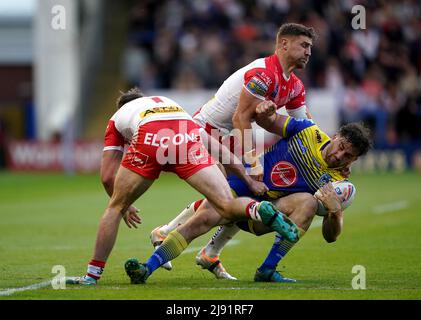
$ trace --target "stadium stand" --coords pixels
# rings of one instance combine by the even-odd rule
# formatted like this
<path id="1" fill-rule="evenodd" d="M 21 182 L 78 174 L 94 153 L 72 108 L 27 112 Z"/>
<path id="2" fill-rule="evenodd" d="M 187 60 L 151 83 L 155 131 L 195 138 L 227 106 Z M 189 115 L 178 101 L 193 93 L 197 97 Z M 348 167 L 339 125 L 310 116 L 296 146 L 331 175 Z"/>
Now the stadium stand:
<path id="1" fill-rule="evenodd" d="M 361 119 L 376 129 L 376 147 L 391 146 L 403 143 L 420 141 L 421 135 L 421 97 L 420 93 L 421 55 L 421 4 L 417 1 L 358 1 L 366 10 L 366 30 L 354 30 L 350 27 L 353 16 L 351 10 L 356 1 L 278 1 L 272 0 L 238 1 L 232 0 L 226 1 L 212 0 L 208 1 L 135 1 L 130 13 L 129 40 L 125 53 L 124 75 L 128 86 L 138 85 L 145 90 L 157 88 L 192 90 L 200 88 L 217 88 L 229 74 L 253 60 L 273 52 L 274 37 L 280 25 L 285 22 L 297 22 L 312 26 L 317 30 L 319 37 L 313 49 L 311 60 L 307 69 L 299 74 L 308 88 L 328 88 L 334 91 L 340 102 L 340 118 L 342 123 Z"/>

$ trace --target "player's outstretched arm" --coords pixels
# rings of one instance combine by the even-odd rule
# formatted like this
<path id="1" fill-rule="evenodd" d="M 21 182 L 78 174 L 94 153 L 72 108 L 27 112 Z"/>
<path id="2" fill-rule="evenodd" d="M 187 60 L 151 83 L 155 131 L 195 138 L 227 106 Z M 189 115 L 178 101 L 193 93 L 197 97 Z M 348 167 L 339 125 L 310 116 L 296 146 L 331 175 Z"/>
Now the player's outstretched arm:
<path id="1" fill-rule="evenodd" d="M 121 162 L 123 154 L 120 150 L 108 150 L 103 152 L 102 160 L 101 165 L 101 181 L 108 195 L 111 197 L 113 193 L 114 189 L 114 183 L 115 177 Z M 124 221 L 129 228 L 137 228 L 137 224 L 141 224 L 141 219 L 138 214 L 139 210 L 134 206 L 130 206 L 123 218 Z"/>
<path id="2" fill-rule="evenodd" d="M 102 160 L 101 165 L 101 181 L 108 195 L 111 197 L 113 193 L 114 187 L 114 182 L 116 174 L 121 162 L 123 154 L 120 150 L 109 150 L 103 152 Z"/>

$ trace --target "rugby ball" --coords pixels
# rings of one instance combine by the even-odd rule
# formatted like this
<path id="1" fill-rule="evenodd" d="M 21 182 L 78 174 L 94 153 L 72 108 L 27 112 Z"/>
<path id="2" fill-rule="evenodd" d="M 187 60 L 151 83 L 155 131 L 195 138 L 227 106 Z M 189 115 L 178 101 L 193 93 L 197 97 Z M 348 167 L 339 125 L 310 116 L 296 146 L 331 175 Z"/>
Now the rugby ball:
<path id="1" fill-rule="evenodd" d="M 347 207 L 349 207 L 350 206 L 354 199 L 355 198 L 356 190 L 355 186 L 349 181 L 347 180 L 343 180 L 339 181 L 331 182 L 335 191 L 341 200 L 341 206 L 343 212 Z M 321 216 L 325 216 L 327 215 L 327 211 L 326 209 L 320 200 L 318 200 L 318 209 L 316 213 L 316 215 Z M 316 195 L 318 191 L 317 190 Z"/>

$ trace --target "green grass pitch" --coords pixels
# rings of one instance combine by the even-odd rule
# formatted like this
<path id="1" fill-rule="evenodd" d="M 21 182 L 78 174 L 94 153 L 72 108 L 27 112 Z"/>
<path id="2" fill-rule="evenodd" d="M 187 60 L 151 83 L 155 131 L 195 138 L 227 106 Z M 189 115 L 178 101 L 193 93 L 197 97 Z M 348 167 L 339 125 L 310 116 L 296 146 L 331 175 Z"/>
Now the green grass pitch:
<path id="1" fill-rule="evenodd" d="M 82 299 L 215 300 L 352 299 L 421 299 L 421 174 L 409 172 L 402 174 L 354 174 L 352 180 L 358 189 L 354 204 L 345 212 L 344 230 L 336 243 L 328 244 L 322 238 L 319 221 L 315 220 L 312 227 L 281 263 L 278 270 L 286 276 L 298 279 L 297 284 L 254 283 L 253 276 L 256 268 L 263 260 L 273 241 L 273 234 L 258 237 L 242 232 L 220 257 L 227 269 L 240 280 L 235 282 L 214 279 L 213 275 L 195 265 L 194 257 L 198 249 L 207 242 L 212 233 L 195 240 L 184 254 L 173 261 L 174 271 L 157 270 L 145 285 L 131 286 L 122 266 L 126 259 L 133 256 L 144 262 L 152 252 L 148 234 L 155 226 L 166 223 L 183 209 L 185 205 L 197 199 L 199 195 L 184 182 L 172 175 L 164 174 L 136 204 L 140 208 L 143 222 L 139 229 L 128 229 L 122 222 L 116 244 L 99 285 L 95 287 L 67 286 L 66 290 L 55 290 L 50 286 L 32 286 L 52 279 L 57 274 L 51 273 L 54 265 L 64 265 L 67 276 L 83 275 L 92 253 L 98 223 L 108 200 L 97 175 L 78 176 L 0 173 L 0 299 Z M 366 271 L 366 290 L 354 290 L 351 285 L 354 274 L 351 269 L 356 265 L 364 266 Z"/>

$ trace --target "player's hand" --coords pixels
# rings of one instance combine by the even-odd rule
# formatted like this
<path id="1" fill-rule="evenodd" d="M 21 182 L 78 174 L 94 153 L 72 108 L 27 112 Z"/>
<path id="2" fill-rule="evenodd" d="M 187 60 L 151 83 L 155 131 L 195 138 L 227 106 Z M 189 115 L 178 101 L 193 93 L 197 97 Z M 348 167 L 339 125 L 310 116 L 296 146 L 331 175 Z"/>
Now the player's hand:
<path id="1" fill-rule="evenodd" d="M 277 106 L 274 102 L 269 100 L 265 100 L 257 105 L 256 110 L 256 112 L 257 116 L 261 117 L 264 116 L 269 117 L 276 113 L 277 107 Z"/>
<path id="2" fill-rule="evenodd" d="M 140 216 L 138 215 L 139 211 L 140 210 L 133 206 L 130 206 L 130 207 L 126 212 L 123 217 L 123 219 L 127 226 L 130 228 L 135 227 L 133 228 L 138 228 L 137 224 L 141 224 L 142 222 L 142 220 Z"/>
<path id="3" fill-rule="evenodd" d="M 266 185 L 266 184 L 260 181 L 258 181 L 254 179 L 250 179 L 250 180 L 248 183 L 248 188 L 252 191 L 254 195 L 259 196 L 261 196 L 265 194 L 269 189 Z"/>
<path id="4" fill-rule="evenodd" d="M 316 192 L 314 196 L 323 203 L 328 212 L 333 214 L 342 212 L 341 211 L 341 200 L 337 194 L 336 193 L 331 182 L 329 182 L 323 186 Z"/>
<path id="5" fill-rule="evenodd" d="M 249 174 L 252 179 L 256 181 L 261 182 L 263 181 L 264 171 L 262 166 L 259 161 L 258 163 L 251 167 L 250 172 Z"/>

